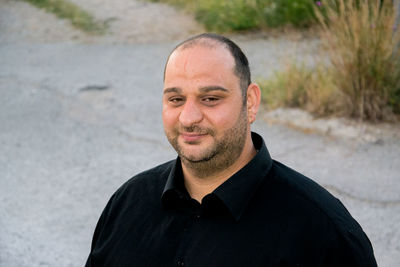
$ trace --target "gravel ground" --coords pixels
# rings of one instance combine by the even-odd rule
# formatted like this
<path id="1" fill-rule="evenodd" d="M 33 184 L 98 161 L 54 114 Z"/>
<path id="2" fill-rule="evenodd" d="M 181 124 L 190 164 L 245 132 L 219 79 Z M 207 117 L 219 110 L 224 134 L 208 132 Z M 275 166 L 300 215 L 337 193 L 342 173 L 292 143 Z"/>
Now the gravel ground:
<path id="1" fill-rule="evenodd" d="M 0 171 L 0 267 L 47 266 L 82 266 L 87 256 L 95 224 L 110 195 L 126 180 L 136 173 L 173 158 L 175 154 L 164 136 L 161 119 L 161 94 L 163 65 L 168 52 L 180 39 L 202 30 L 190 17 L 166 6 L 135 1 L 101 1 L 74 1 L 101 19 L 110 19 L 110 33 L 103 37 L 89 37 L 71 27 L 65 22 L 19 1 L 0 0 Z M 340 134 L 343 123 L 317 122 L 321 130 L 312 126 L 299 127 L 314 120 L 295 111 L 261 112 L 253 129 L 263 135 L 273 157 L 313 178 L 342 200 L 370 237 L 379 266 L 396 267 L 400 265 L 400 181 L 400 141 L 397 128 L 385 125 L 362 132 L 358 125 Z M 249 56 L 254 76 L 268 75 L 283 64 L 284 59 L 294 55 L 312 64 L 312 56 L 318 43 L 316 40 L 304 40 L 294 43 L 292 39 L 285 37 L 264 39 L 253 36 L 233 36 Z M 274 123 L 286 117 L 293 118 L 286 122 L 290 127 Z"/>
<path id="2" fill-rule="evenodd" d="M 19 43 L 37 43 L 60 42 L 70 42 L 76 40 L 81 40 L 88 39 L 83 33 L 73 28 L 67 21 L 58 19 L 40 9 L 35 8 L 28 3 L 16 0 L 0 0 L 0 43 L 8 43 L 12 44 Z"/>
<path id="3" fill-rule="evenodd" d="M 54 16 L 34 7 L 27 3 L 17 0 L 0 0 L 0 42 L 5 43 L 61 43 L 65 42 L 86 43 L 136 43 L 159 42 L 178 40 L 182 40 L 194 34 L 202 32 L 203 28 L 188 15 L 178 11 L 171 7 L 164 4 L 158 4 L 135 0 L 69 0 L 93 15 L 96 20 L 106 22 L 109 28 L 106 34 L 102 36 L 88 36 L 72 27 L 68 21 L 58 19 Z"/>

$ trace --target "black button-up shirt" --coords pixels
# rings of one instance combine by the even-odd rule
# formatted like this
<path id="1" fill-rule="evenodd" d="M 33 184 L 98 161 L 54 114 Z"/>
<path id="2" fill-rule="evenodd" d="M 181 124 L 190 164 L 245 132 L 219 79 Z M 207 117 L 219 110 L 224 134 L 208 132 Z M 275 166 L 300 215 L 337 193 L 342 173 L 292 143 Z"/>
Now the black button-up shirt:
<path id="1" fill-rule="evenodd" d="M 371 244 L 362 229 L 339 201 L 324 189 L 311 180 L 280 163 L 272 160 L 262 138 L 258 134 L 252 133 L 253 144 L 259 152 L 250 162 L 215 190 L 204 197 L 201 204 L 190 197 L 184 185 L 180 159 L 171 161 L 137 175 L 124 184 L 111 198 L 100 218 L 93 237 L 92 248 L 86 266 L 264 266 L 376 266 Z"/>

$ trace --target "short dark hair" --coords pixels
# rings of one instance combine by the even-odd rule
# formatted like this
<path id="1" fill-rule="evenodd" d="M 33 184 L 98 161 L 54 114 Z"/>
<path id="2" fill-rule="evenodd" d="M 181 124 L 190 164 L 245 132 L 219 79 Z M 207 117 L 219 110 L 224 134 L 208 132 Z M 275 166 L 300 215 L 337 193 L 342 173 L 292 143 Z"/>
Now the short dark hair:
<path id="1" fill-rule="evenodd" d="M 172 53 L 176 50 L 180 48 L 184 49 L 199 44 L 201 41 L 206 41 L 202 43 L 204 45 L 213 45 L 206 42 L 208 40 L 214 41 L 219 44 L 223 45 L 224 47 L 228 49 L 234 59 L 235 63 L 234 71 L 235 75 L 239 78 L 240 82 L 240 87 L 242 92 L 243 104 L 246 105 L 247 97 L 247 89 L 251 82 L 251 76 L 250 69 L 247 57 L 245 55 L 238 45 L 228 38 L 218 34 L 212 33 L 204 33 L 192 37 L 182 42 L 175 47 L 170 54 L 167 60 L 164 71 L 164 79 L 165 75 L 166 66 Z"/>

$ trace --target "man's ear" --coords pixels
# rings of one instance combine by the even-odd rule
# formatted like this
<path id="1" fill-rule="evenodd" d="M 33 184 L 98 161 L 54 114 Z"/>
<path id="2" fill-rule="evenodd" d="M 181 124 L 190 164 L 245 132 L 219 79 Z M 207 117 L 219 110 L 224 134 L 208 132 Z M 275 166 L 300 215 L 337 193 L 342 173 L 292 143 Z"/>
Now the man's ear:
<path id="1" fill-rule="evenodd" d="M 248 87 L 247 92 L 247 108 L 248 120 L 250 124 L 254 122 L 257 114 L 261 99 L 261 90 L 259 86 L 255 83 L 251 83 Z"/>

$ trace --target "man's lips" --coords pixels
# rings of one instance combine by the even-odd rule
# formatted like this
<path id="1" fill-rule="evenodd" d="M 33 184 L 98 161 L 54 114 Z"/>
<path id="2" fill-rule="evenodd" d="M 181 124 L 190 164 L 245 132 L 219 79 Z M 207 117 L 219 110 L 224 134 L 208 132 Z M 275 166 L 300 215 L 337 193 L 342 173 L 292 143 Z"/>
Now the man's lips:
<path id="1" fill-rule="evenodd" d="M 192 133 L 181 133 L 182 138 L 187 142 L 191 142 L 196 141 L 202 138 L 208 134 Z"/>

